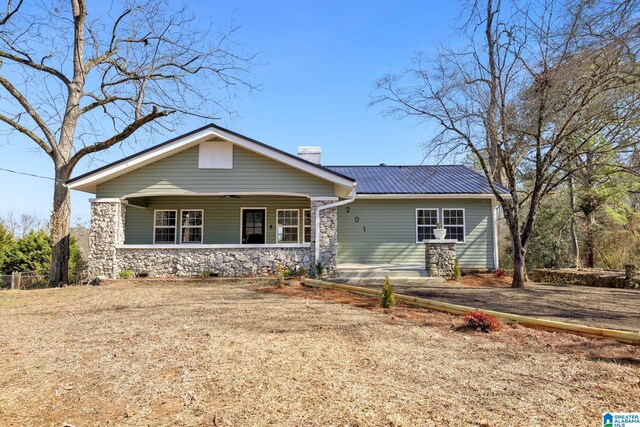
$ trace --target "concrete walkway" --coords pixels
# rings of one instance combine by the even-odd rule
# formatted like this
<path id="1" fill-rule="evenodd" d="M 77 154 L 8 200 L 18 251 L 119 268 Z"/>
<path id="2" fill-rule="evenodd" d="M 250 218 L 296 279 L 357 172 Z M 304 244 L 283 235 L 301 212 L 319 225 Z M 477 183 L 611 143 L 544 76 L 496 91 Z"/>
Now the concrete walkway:
<path id="1" fill-rule="evenodd" d="M 480 308 L 547 319 L 564 321 L 592 326 L 640 332 L 640 290 L 599 288 L 571 285 L 528 283 L 526 289 L 516 289 L 497 287 L 463 287 L 451 282 L 443 282 L 417 285 L 400 281 L 393 285 L 397 293 Z M 363 282 L 356 285 L 371 288 L 381 288 L 382 283 Z"/>

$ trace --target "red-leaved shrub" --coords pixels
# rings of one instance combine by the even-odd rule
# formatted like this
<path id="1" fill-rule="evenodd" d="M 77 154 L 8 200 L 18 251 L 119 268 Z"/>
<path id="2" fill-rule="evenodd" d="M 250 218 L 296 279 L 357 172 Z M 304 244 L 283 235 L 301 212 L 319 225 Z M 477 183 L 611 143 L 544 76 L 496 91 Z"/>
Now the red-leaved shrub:
<path id="1" fill-rule="evenodd" d="M 502 325 L 501 323 L 495 316 L 477 311 L 474 311 L 463 317 L 467 327 L 473 329 L 485 332 L 496 332 L 500 330 Z"/>
<path id="2" fill-rule="evenodd" d="M 505 275 L 504 271 L 498 268 L 498 269 L 495 270 L 495 273 L 498 278 L 503 278 Z"/>

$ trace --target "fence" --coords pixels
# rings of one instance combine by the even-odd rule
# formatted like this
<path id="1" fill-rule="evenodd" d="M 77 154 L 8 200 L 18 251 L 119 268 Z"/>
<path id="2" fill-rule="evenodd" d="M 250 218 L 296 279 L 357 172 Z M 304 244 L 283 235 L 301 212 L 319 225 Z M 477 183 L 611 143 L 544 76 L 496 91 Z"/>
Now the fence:
<path id="1" fill-rule="evenodd" d="M 19 290 L 40 289 L 49 287 L 49 275 L 40 271 L 27 271 L 25 272 L 14 272 L 9 275 L 0 275 L 0 289 L 14 289 Z M 69 285 L 77 285 L 86 282 L 87 272 L 85 267 L 76 277 L 72 276 L 69 277 Z"/>
<path id="2" fill-rule="evenodd" d="M 10 275 L 0 275 L 0 287 L 3 289 L 36 289 L 48 287 L 48 275 L 35 271 L 29 271 L 25 272 L 14 272 Z"/>

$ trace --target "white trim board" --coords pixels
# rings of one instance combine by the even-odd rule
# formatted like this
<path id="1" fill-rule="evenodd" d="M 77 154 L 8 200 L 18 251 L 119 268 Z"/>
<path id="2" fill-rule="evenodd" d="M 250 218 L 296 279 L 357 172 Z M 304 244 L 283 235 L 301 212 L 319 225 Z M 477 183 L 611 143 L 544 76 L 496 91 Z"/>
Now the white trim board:
<path id="1" fill-rule="evenodd" d="M 123 244 L 114 246 L 118 249 L 235 249 L 284 248 L 310 248 L 310 243 L 296 243 L 286 244 L 281 244 Z"/>
<path id="2" fill-rule="evenodd" d="M 179 191 L 165 191 L 133 193 L 123 196 L 123 199 L 139 198 L 144 197 L 171 196 L 217 196 L 221 197 L 226 196 L 275 196 L 298 197 L 313 200 L 317 200 L 317 199 L 306 194 L 302 193 L 280 192 L 199 192 L 183 191 L 177 190 Z M 121 199 L 90 199 L 95 200 L 116 201 Z M 337 197 L 329 200 L 338 200 Z"/>
<path id="3" fill-rule="evenodd" d="M 491 194 L 462 194 L 458 193 L 446 194 L 362 194 L 358 193 L 356 197 L 358 199 L 495 199 L 495 195 Z M 507 195 L 503 195 L 503 197 L 511 197 Z"/>
<path id="4" fill-rule="evenodd" d="M 216 127 L 209 126 L 198 131 L 132 157 L 128 160 L 95 172 L 67 185 L 71 189 L 92 193 L 96 192 L 97 185 L 156 161 L 197 145 L 202 142 L 219 138 L 238 146 L 295 168 L 325 180 L 341 186 L 351 188 L 354 182 L 322 168 L 285 154 L 276 150 Z"/>

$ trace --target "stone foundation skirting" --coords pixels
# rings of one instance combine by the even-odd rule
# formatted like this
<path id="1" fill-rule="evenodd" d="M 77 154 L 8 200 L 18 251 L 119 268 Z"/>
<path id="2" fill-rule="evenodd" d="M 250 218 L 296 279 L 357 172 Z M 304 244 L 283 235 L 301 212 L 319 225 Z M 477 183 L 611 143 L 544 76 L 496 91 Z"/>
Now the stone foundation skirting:
<path id="1" fill-rule="evenodd" d="M 578 285 L 598 287 L 636 289 L 640 288 L 640 277 L 632 275 L 626 276 L 624 271 L 618 271 L 591 269 L 536 269 L 529 274 L 531 280 L 535 282 L 548 283 L 554 283 Z"/>
<path id="2" fill-rule="evenodd" d="M 282 248 L 179 248 L 173 249 L 157 248 L 133 248 L 119 247 L 117 251 L 118 271 L 131 270 L 137 274 L 145 273 L 152 277 L 187 276 L 200 276 L 206 271 L 222 276 L 244 276 L 248 275 L 263 276 L 275 274 L 278 264 L 282 265 L 283 269 L 294 270 L 301 267 L 308 271 L 310 266 L 310 248 L 306 247 Z"/>

